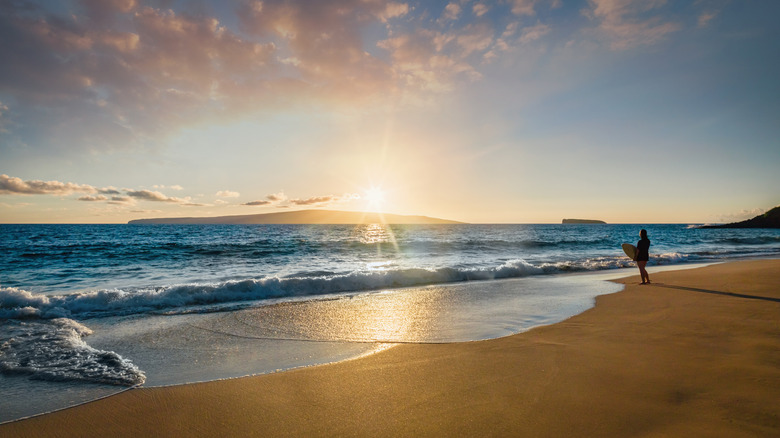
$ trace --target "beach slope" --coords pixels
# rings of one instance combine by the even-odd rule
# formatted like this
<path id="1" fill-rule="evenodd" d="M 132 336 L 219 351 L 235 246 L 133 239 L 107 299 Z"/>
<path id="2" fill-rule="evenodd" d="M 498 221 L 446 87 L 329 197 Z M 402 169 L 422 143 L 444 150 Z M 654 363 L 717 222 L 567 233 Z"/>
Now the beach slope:
<path id="1" fill-rule="evenodd" d="M 628 284 L 624 292 L 598 297 L 596 307 L 563 322 L 501 339 L 457 344 L 403 345 L 362 359 L 268 375 L 174 387 L 133 390 L 86 405 L 0 426 L 0 436 L 537 436 L 780 436 L 780 286 L 780 260 L 759 260 L 652 274 L 653 286 L 638 286 L 638 276 L 620 280 Z"/>

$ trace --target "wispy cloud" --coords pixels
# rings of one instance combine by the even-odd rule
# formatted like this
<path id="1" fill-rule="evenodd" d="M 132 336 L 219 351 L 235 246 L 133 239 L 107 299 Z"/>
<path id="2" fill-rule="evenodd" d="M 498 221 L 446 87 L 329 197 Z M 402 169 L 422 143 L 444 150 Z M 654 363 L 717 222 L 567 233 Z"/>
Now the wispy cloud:
<path id="1" fill-rule="evenodd" d="M 83 0 L 66 13 L 31 2 L 1 2 L 0 7 L 0 58 L 3 95 L 0 104 L 0 152 L 14 144 L 29 150 L 82 148 L 103 152 L 126 147 L 142 148 L 192 125 L 216 123 L 311 103 L 330 105 L 393 104 L 423 102 L 485 78 L 485 61 L 508 55 L 513 46 L 544 41 L 554 27 L 541 12 L 561 6 L 560 0 L 509 0 L 498 2 L 452 0 L 443 7 L 420 1 L 356 0 L 244 0 L 219 9 L 222 20 L 206 8 L 198 14 L 181 12 L 178 2 L 159 2 Z M 592 21 L 591 25 L 614 50 L 657 43 L 681 27 L 666 14 L 668 2 L 661 0 L 589 0 L 583 11 Z M 699 26 L 706 26 L 717 13 L 708 11 L 699 15 Z M 182 190 L 180 185 L 157 185 L 156 190 Z M 148 5 L 165 4 L 171 8 L 156 8 Z"/>
<path id="2" fill-rule="evenodd" d="M 4 118 L 4 113 L 7 113 L 9 110 L 8 106 L 3 104 L 0 100 L 0 133 L 7 133 L 8 131 L 9 130 L 5 127 L 10 123 Z"/>
<path id="3" fill-rule="evenodd" d="M 532 16 L 536 15 L 536 8 L 539 3 L 548 3 L 552 7 L 560 7 L 560 0 L 512 0 L 510 1 L 511 7 L 511 12 L 516 15 L 523 15 Z"/>
<path id="4" fill-rule="evenodd" d="M 530 42 L 541 38 L 550 31 L 550 27 L 548 25 L 539 23 L 535 26 L 524 28 L 521 35 L 520 40 L 519 38 L 520 43 L 525 44 Z"/>
<path id="5" fill-rule="evenodd" d="M 235 198 L 240 196 L 240 193 L 238 192 L 226 190 L 221 190 L 223 191 L 218 191 L 216 194 L 217 197 L 226 198 Z"/>
<path id="6" fill-rule="evenodd" d="M 472 6 L 472 11 L 475 16 L 480 17 L 485 14 L 489 11 L 489 8 L 486 4 L 482 3 L 477 3 Z"/>
<path id="7" fill-rule="evenodd" d="M 718 11 L 705 11 L 699 15 L 697 22 L 699 28 L 703 28 L 708 26 L 711 21 L 718 16 Z"/>
<path id="8" fill-rule="evenodd" d="M 288 198 L 283 192 L 272 194 L 267 195 L 265 199 L 253 201 L 241 204 L 245 206 L 273 206 L 276 208 L 288 208 L 291 206 L 310 206 L 321 207 L 333 204 L 347 202 L 360 199 L 360 195 L 356 193 L 346 193 L 342 195 L 331 195 L 313 196 L 305 198 Z"/>
<path id="9" fill-rule="evenodd" d="M 336 203 L 353 201 L 354 200 L 360 199 L 360 194 L 347 193 L 340 196 L 334 195 L 316 196 L 303 199 L 290 199 L 288 203 L 298 206 L 308 206 L 313 205 L 322 206 Z"/>
<path id="10" fill-rule="evenodd" d="M 162 138 L 190 124 L 228 119 L 271 109 L 288 108 L 301 102 L 358 104 L 379 99 L 413 101 L 418 97 L 445 92 L 482 77 L 479 57 L 469 57 L 477 52 L 483 55 L 496 43 L 486 1 L 469 7 L 484 22 L 478 25 L 463 19 L 466 2 L 450 2 L 444 11 L 449 23 L 423 19 L 428 10 L 425 4 L 382 0 L 370 1 L 248 0 L 240 2 L 233 13 L 240 27 L 231 28 L 210 14 L 184 14 L 171 9 L 157 9 L 132 0 L 112 1 L 86 0 L 71 13 L 61 15 L 33 3 L 5 2 L 0 6 L 0 38 L 3 42 L 0 77 L 4 93 L 0 111 L 0 148 L 13 142 L 32 148 L 87 148 L 104 152 L 112 148 L 141 147 L 145 139 Z M 528 16 L 548 1 L 516 0 L 489 6 Z M 384 34 L 363 32 L 372 23 L 383 23 Z M 153 188 L 179 190 L 178 186 L 159 186 Z M 408 16 L 418 11 L 417 20 Z"/>
<path id="11" fill-rule="evenodd" d="M 654 45 L 671 34 L 681 29 L 681 25 L 663 14 L 666 0 L 589 0 L 591 8 L 582 11 L 590 18 L 598 22 L 598 28 L 609 39 L 611 48 L 615 50 L 624 50 L 641 45 Z"/>
<path id="12" fill-rule="evenodd" d="M 291 199 L 289 202 L 294 205 L 303 206 L 321 204 L 331 203 L 338 199 L 337 197 L 332 195 L 327 195 L 325 196 L 319 196 L 311 197 L 303 199 Z"/>
<path id="13" fill-rule="evenodd" d="M 112 196 L 111 199 L 106 203 L 113 205 L 134 205 L 136 201 L 131 197 L 127 196 Z"/>

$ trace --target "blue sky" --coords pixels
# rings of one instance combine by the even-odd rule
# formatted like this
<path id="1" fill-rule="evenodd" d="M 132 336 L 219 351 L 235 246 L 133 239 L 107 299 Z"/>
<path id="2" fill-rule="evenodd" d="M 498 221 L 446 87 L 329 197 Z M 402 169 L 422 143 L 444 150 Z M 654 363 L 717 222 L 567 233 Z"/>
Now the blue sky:
<path id="1" fill-rule="evenodd" d="M 121 222 L 142 217 L 253 214 L 306 208 L 377 209 L 392 213 L 429 215 L 471 222 L 545 223 L 573 216 L 628 223 L 733 221 L 751 217 L 780 203 L 780 32 L 775 22 L 780 6 L 776 1 L 544 0 L 390 2 L 379 0 L 199 1 L 85 0 L 55 2 L 13 1 L 0 4 L 0 146 L 0 222 Z"/>

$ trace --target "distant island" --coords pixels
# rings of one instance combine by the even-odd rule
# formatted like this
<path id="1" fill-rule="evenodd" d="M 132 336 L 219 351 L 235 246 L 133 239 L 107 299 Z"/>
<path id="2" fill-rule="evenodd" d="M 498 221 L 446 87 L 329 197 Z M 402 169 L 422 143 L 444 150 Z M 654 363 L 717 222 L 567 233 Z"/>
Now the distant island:
<path id="1" fill-rule="evenodd" d="M 606 224 L 606 221 L 587 219 L 563 219 L 561 224 Z"/>
<path id="2" fill-rule="evenodd" d="M 780 228 L 780 206 L 778 206 L 765 213 L 748 220 L 732 223 L 720 225 L 706 225 L 701 228 Z"/>
<path id="3" fill-rule="evenodd" d="M 459 224 L 463 222 L 421 216 L 386 214 L 370 212 L 361 212 L 326 210 L 301 210 L 295 211 L 260 214 L 210 217 L 194 217 L 156 218 L 132 220 L 127 224 L 365 224 L 376 223 L 399 224 Z"/>

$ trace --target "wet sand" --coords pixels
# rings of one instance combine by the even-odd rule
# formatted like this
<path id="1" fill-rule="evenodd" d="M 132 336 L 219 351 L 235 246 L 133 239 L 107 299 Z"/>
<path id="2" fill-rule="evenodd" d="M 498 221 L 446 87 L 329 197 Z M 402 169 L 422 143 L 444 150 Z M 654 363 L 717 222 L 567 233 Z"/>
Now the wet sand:
<path id="1" fill-rule="evenodd" d="M 538 436 L 780 436 L 780 260 L 758 260 L 717 265 L 696 269 L 650 274 L 654 284 L 640 287 L 638 275 L 621 280 L 628 286 L 620 293 L 598 297 L 596 307 L 563 322 L 501 339 L 453 344 L 402 345 L 361 359 L 267 375 L 172 387 L 136 389 L 88 404 L 0 426 L 0 436 Z"/>

